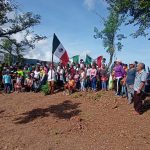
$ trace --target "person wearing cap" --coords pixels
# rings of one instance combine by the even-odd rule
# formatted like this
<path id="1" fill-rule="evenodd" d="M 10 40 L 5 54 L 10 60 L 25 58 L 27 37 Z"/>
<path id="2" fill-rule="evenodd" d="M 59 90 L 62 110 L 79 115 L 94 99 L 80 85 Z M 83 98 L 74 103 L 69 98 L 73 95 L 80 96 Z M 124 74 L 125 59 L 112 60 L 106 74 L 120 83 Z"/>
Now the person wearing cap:
<path id="1" fill-rule="evenodd" d="M 134 88 L 134 83 L 136 72 L 135 66 L 134 63 L 129 63 L 129 68 L 127 72 L 126 83 L 127 90 L 127 94 L 128 104 L 131 104 L 132 102 L 133 97 L 134 93 L 134 89 L 133 86 Z"/>
<path id="2" fill-rule="evenodd" d="M 115 86 L 116 95 L 120 96 L 122 88 L 121 81 L 123 78 L 125 74 L 125 72 L 121 64 L 122 63 L 121 60 L 116 60 L 116 65 L 113 70 L 114 72 Z"/>
<path id="3" fill-rule="evenodd" d="M 143 90 L 144 91 L 146 81 L 147 77 L 147 74 L 145 70 L 144 71 L 145 65 L 143 63 L 139 63 L 137 66 L 137 70 L 134 83 L 134 108 L 136 112 L 136 114 L 140 114 L 139 115 L 143 113 L 142 110 L 142 99 L 144 94 Z"/>

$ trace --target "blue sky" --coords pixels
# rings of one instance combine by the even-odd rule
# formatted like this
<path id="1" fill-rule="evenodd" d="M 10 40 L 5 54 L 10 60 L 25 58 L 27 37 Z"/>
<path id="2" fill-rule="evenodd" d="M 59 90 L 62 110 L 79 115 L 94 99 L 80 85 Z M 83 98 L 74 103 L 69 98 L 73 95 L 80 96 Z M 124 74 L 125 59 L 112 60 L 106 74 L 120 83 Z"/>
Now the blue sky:
<path id="1" fill-rule="evenodd" d="M 94 12 L 96 12 L 105 18 L 108 14 L 106 8 L 106 3 L 102 0 L 17 0 L 19 4 L 20 10 L 24 12 L 31 11 L 36 14 L 41 14 L 41 24 L 33 28 L 36 33 L 44 35 L 48 37 L 47 39 L 38 43 L 35 49 L 29 52 L 26 56 L 32 58 L 36 58 L 44 60 L 51 60 L 51 49 L 53 33 L 57 33 L 56 34 L 68 52 L 70 58 L 71 57 L 77 54 L 81 55 L 83 59 L 87 53 L 94 58 L 98 56 L 103 55 L 108 61 L 109 57 L 104 48 L 101 39 L 93 39 L 94 31 L 95 26 L 100 30 L 104 29 L 100 17 Z M 120 59 L 124 62 L 128 63 L 136 60 L 141 62 L 145 62 L 148 65 L 150 65 L 150 60 L 149 58 L 150 54 L 149 45 L 150 41 L 145 38 L 141 37 L 137 39 L 133 39 L 132 37 L 129 37 L 122 42 L 124 46 L 121 52 L 116 52 L 116 59 Z M 132 26 L 124 26 L 121 28 L 121 32 L 128 36 L 130 34 L 135 30 Z M 57 58 L 54 59 L 57 60 Z"/>

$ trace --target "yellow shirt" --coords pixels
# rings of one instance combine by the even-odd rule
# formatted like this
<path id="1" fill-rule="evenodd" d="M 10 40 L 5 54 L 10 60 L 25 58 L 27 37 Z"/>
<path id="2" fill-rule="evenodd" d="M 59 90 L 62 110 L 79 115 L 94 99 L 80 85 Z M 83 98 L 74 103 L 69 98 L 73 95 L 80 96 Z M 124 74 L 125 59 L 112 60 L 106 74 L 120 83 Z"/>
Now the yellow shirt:
<path id="1" fill-rule="evenodd" d="M 70 86 L 74 86 L 75 82 L 74 80 L 69 80 L 68 82 Z"/>

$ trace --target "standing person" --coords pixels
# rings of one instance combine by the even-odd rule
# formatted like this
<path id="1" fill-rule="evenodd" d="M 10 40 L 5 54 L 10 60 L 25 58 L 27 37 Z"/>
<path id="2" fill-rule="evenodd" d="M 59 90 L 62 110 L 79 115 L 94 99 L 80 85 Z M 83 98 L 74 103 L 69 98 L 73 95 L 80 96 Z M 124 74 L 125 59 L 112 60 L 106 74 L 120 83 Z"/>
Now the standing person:
<path id="1" fill-rule="evenodd" d="M 92 70 L 90 63 L 87 67 L 86 74 L 86 86 L 87 90 L 91 88 L 91 82 L 90 78 L 91 68 Z"/>
<path id="2" fill-rule="evenodd" d="M 102 85 L 102 90 L 107 91 L 107 82 L 106 84 L 107 80 L 108 80 L 106 75 L 102 75 L 101 80 L 101 85 L 102 83 L 101 87 Z"/>
<path id="3" fill-rule="evenodd" d="M 22 91 L 22 78 L 20 74 L 17 74 L 16 82 L 14 86 L 15 90 L 15 92 L 19 92 L 18 93 Z"/>
<path id="4" fill-rule="evenodd" d="M 136 72 L 135 66 L 134 63 L 130 63 L 129 66 L 129 68 L 127 72 L 126 81 L 127 92 L 128 104 L 131 104 L 132 102 L 133 97 L 134 93 L 134 83 Z"/>
<path id="5" fill-rule="evenodd" d="M 40 86 L 45 85 L 47 80 L 47 73 L 44 68 L 44 66 L 40 66 Z"/>
<path id="6" fill-rule="evenodd" d="M 82 58 L 80 61 L 80 68 L 84 68 L 84 63 Z"/>
<path id="7" fill-rule="evenodd" d="M 5 71 L 7 72 L 3 75 L 3 79 L 4 89 L 5 93 L 10 93 L 11 81 L 11 76 L 10 76 L 8 71 Z"/>
<path id="8" fill-rule="evenodd" d="M 62 65 L 60 67 L 59 73 L 61 86 L 63 86 L 64 82 L 65 84 L 64 73 L 64 69 Z"/>
<path id="9" fill-rule="evenodd" d="M 81 85 L 80 80 L 80 76 L 79 71 L 76 71 L 75 75 L 74 76 L 75 83 L 76 85 L 76 89 L 79 90 L 80 90 Z"/>
<path id="10" fill-rule="evenodd" d="M 71 65 L 70 68 L 70 72 L 71 76 L 74 76 L 76 72 L 76 70 L 75 70 L 73 65 Z"/>
<path id="11" fill-rule="evenodd" d="M 20 66 L 19 68 L 18 66 L 17 73 L 21 78 L 21 84 L 23 88 L 24 85 L 24 81 L 25 77 L 24 72 L 22 68 L 22 66 Z"/>
<path id="12" fill-rule="evenodd" d="M 26 77 L 24 85 L 25 85 L 25 91 L 28 92 L 30 92 L 32 90 L 33 84 L 33 79 L 31 75 L 30 74 L 29 72 L 27 79 Z"/>
<path id="13" fill-rule="evenodd" d="M 34 79 L 39 80 L 40 80 L 40 68 L 37 66 L 34 72 Z"/>
<path id="14" fill-rule="evenodd" d="M 34 83 L 33 84 L 34 92 L 39 92 L 40 88 L 40 71 L 39 66 L 36 66 L 36 68 L 34 72 Z"/>
<path id="15" fill-rule="evenodd" d="M 52 63 L 48 72 L 48 79 L 49 89 L 51 94 L 54 94 L 54 90 L 55 78 L 56 75 L 53 64 Z"/>
<path id="16" fill-rule="evenodd" d="M 116 61 L 116 66 L 114 68 L 115 84 L 115 87 L 116 95 L 120 96 L 122 88 L 121 84 L 121 80 L 123 79 L 125 72 L 121 64 L 121 61 L 119 60 Z"/>
<path id="17" fill-rule="evenodd" d="M 80 88 L 81 91 L 85 91 L 85 79 L 86 77 L 84 69 L 82 67 L 81 71 L 80 76 L 81 90 Z"/>
<path id="18" fill-rule="evenodd" d="M 99 71 L 99 74 L 101 86 L 100 88 L 103 90 L 107 90 L 107 79 L 108 81 L 106 69 L 105 63 L 104 65 L 103 63 Z"/>
<path id="19" fill-rule="evenodd" d="M 124 72 L 124 76 L 122 80 L 121 79 L 122 89 L 121 94 L 123 98 L 126 97 L 127 97 L 127 92 L 126 81 L 126 77 L 128 69 L 128 65 L 126 64 L 123 65 Z M 124 97 L 124 95 L 125 95 L 125 96 Z"/>
<path id="20" fill-rule="evenodd" d="M 95 91 L 96 91 L 96 80 L 97 82 L 96 78 L 97 72 L 95 65 L 92 65 L 92 68 L 90 72 L 90 78 L 92 86 L 92 90 Z"/>
<path id="21" fill-rule="evenodd" d="M 136 114 L 140 114 L 138 115 L 142 114 L 142 99 L 143 93 L 145 86 L 145 84 L 147 76 L 146 70 L 145 72 L 144 69 L 145 65 L 143 63 L 139 63 L 137 66 L 137 70 L 134 83 L 134 108 L 136 112 Z"/>

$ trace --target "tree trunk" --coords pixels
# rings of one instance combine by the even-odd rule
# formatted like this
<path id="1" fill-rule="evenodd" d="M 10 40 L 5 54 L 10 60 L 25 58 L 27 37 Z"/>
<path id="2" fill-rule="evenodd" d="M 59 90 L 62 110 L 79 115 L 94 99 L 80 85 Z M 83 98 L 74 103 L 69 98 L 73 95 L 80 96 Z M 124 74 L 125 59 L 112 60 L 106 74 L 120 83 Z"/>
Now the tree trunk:
<path id="1" fill-rule="evenodd" d="M 113 58 L 114 54 L 114 52 L 112 53 L 110 53 L 110 57 L 109 62 L 107 68 L 107 72 L 108 72 L 112 63 Z"/>

